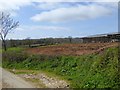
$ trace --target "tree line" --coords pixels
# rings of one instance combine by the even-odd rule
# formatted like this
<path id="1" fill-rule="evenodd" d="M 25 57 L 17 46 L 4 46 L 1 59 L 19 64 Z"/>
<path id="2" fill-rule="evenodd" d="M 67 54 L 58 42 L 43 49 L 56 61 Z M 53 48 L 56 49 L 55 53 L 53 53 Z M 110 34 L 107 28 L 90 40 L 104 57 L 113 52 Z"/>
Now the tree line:
<path id="1" fill-rule="evenodd" d="M 70 37 L 72 38 L 66 37 L 68 38 L 48 38 L 36 39 L 32 39 L 28 38 L 21 40 L 13 40 L 15 39 L 6 40 L 6 46 L 9 47 L 16 47 L 21 46 L 32 47 L 43 46 L 50 45 L 54 45 L 68 43 L 81 43 L 82 42 L 81 38 L 74 38 Z"/>

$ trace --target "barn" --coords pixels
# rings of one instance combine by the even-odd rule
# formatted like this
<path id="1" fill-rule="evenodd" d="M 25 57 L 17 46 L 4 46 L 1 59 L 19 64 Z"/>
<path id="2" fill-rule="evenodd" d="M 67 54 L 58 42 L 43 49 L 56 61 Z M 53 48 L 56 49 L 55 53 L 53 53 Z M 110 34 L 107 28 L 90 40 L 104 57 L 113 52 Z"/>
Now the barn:
<path id="1" fill-rule="evenodd" d="M 114 33 L 110 34 L 102 34 L 91 36 L 81 38 L 83 43 L 96 43 L 99 42 L 101 43 L 104 42 L 102 43 L 107 42 L 119 42 L 120 38 L 120 33 Z"/>

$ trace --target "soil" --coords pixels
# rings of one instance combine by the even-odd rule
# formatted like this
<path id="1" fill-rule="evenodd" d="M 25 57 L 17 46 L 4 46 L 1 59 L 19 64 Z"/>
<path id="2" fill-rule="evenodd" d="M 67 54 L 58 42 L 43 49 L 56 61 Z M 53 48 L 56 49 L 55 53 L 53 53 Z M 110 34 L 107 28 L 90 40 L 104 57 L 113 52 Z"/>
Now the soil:
<path id="1" fill-rule="evenodd" d="M 34 54 L 49 55 L 73 55 L 77 56 L 81 55 L 94 53 L 98 53 L 102 51 L 107 48 L 115 46 L 118 46 L 118 43 L 113 42 L 109 43 L 88 43 L 74 44 L 64 44 L 58 45 L 44 46 L 32 48 L 29 48 L 25 51 L 30 54 Z"/>

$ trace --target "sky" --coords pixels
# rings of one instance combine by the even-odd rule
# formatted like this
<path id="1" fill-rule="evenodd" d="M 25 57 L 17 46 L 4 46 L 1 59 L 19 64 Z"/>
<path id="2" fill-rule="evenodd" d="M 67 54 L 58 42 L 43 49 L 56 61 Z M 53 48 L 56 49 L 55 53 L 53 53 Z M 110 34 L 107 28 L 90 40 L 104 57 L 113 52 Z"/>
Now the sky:
<path id="1" fill-rule="evenodd" d="M 92 35 L 99 34 L 109 33 L 118 32 L 118 0 L 65 0 L 67 1 L 63 0 L 0 0 L 0 9 L 1 13 L 3 11 L 11 14 L 11 19 L 12 17 L 15 21 L 19 21 L 19 27 L 17 28 L 7 35 L 7 39 L 24 39 L 28 37 L 32 38 L 30 39 L 50 38 L 50 37 L 55 38 L 62 38 L 70 36 L 75 37 L 83 37 Z"/>

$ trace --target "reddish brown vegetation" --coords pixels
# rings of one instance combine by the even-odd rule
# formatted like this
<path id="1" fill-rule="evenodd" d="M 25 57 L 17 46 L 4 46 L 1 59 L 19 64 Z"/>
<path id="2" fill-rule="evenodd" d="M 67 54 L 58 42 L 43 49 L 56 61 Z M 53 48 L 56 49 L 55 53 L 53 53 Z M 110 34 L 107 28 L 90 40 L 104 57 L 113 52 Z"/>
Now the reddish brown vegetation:
<path id="1" fill-rule="evenodd" d="M 81 55 L 85 54 L 98 53 L 102 51 L 107 48 L 115 46 L 118 46 L 118 43 L 82 43 L 80 44 L 64 44 L 58 45 L 44 46 L 35 48 L 31 48 L 27 49 L 27 52 L 31 54 L 37 54 L 52 55 Z"/>

